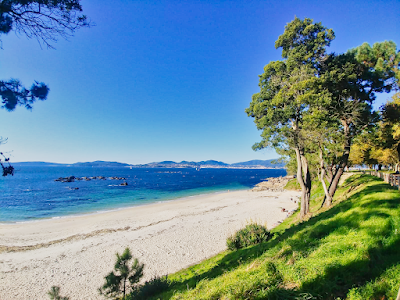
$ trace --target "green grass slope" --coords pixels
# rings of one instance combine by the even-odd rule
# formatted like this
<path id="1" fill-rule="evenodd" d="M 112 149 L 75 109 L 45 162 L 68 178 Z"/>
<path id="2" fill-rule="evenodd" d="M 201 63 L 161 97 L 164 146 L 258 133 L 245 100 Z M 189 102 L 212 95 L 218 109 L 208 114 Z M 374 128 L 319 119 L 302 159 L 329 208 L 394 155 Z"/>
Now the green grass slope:
<path id="1" fill-rule="evenodd" d="M 309 220 L 299 223 L 296 214 L 274 229 L 275 236 L 272 240 L 258 245 L 235 251 L 226 251 L 197 265 L 168 276 L 171 283 L 170 289 L 152 299 L 375 299 L 395 299 L 400 285 L 400 192 L 373 176 L 357 174 L 349 178 L 337 192 L 334 207 L 328 210 L 319 210 L 323 194 L 321 187 L 316 187 L 313 192 L 312 207 L 313 215 Z"/>

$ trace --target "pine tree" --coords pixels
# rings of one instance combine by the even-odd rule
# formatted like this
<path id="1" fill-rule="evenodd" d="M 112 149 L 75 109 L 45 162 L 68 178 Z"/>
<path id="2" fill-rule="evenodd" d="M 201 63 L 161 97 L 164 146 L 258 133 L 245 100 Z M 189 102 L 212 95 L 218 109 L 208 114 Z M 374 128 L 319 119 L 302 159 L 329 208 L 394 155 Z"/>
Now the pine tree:
<path id="1" fill-rule="evenodd" d="M 140 280 L 143 275 L 143 271 L 144 265 L 139 263 L 135 258 L 131 267 L 129 267 L 129 261 L 133 258 L 129 248 L 126 248 L 122 254 L 116 253 L 117 259 L 114 267 L 114 271 L 111 271 L 105 278 L 106 282 L 104 284 L 99 290 L 100 294 L 103 294 L 108 297 L 116 299 L 122 294 L 123 295 L 122 299 L 124 299 L 127 291 L 129 287 L 127 286 L 129 281 L 130 287 L 133 287 Z"/>

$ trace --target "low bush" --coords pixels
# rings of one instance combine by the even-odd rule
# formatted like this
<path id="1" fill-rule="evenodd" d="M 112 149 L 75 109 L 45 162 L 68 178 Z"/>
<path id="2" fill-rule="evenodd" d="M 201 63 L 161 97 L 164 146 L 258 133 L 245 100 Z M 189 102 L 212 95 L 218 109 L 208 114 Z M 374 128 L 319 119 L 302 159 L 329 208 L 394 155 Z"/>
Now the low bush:
<path id="1" fill-rule="evenodd" d="M 165 291 L 169 288 L 170 285 L 168 280 L 167 277 L 155 277 L 147 281 L 143 284 L 135 287 L 131 293 L 125 298 L 128 300 L 146 300 L 153 296 L 157 294 L 159 294 Z"/>
<path id="2" fill-rule="evenodd" d="M 265 226 L 260 225 L 255 223 L 252 223 L 247 225 L 242 229 L 238 231 L 227 239 L 227 246 L 229 250 L 236 250 L 263 242 L 267 241 L 272 238 L 272 235 Z"/>

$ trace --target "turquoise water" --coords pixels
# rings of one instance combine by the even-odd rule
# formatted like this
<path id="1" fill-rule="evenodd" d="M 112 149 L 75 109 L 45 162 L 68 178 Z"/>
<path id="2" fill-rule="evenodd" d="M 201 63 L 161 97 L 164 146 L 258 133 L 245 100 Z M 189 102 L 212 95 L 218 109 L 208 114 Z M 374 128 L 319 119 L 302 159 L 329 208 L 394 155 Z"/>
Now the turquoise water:
<path id="1" fill-rule="evenodd" d="M 247 189 L 269 177 L 285 176 L 287 172 L 283 169 L 262 169 L 258 170 L 244 169 L 202 169 L 198 171 L 194 169 L 128 168 L 104 168 L 60 167 L 19 167 L 14 177 L 4 177 L 0 179 L 0 187 L 2 194 L 0 201 L 0 223 L 7 223 L 24 222 L 49 218 L 53 218 L 111 210 L 205 194 L 234 190 Z M 71 176 L 82 177 L 103 176 L 107 178 L 114 176 L 123 177 L 127 180 L 99 180 L 67 182 L 55 182 L 55 178 Z M 124 181 L 128 182 L 128 186 L 119 186 Z"/>

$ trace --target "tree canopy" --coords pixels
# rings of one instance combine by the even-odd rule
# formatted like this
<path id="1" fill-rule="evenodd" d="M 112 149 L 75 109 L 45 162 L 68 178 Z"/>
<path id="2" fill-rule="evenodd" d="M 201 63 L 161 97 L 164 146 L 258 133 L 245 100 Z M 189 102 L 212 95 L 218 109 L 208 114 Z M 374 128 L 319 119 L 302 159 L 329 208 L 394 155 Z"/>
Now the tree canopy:
<path id="1" fill-rule="evenodd" d="M 0 34 L 7 34 L 12 31 L 18 34 L 22 34 L 29 38 L 36 38 L 40 45 L 45 45 L 50 48 L 54 48 L 52 44 L 56 42 L 59 37 L 66 38 L 73 35 L 76 30 L 82 27 L 89 27 L 91 23 L 86 16 L 82 14 L 82 7 L 79 0 L 4 0 L 0 2 Z M 18 79 L 0 80 L 0 96 L 2 100 L 2 108 L 12 112 L 18 105 L 24 106 L 28 109 L 32 109 L 32 105 L 36 100 L 46 100 L 50 88 L 42 82 L 35 81 L 30 88 L 24 87 Z"/>
<path id="2" fill-rule="evenodd" d="M 271 62 L 265 66 L 259 82 L 260 92 L 253 95 L 250 105 L 246 110 L 247 115 L 253 117 L 258 129 L 262 131 L 262 141 L 252 146 L 255 150 L 273 146 L 280 153 L 290 154 L 292 159 L 297 161 L 297 179 L 302 189 L 301 218 L 308 214 L 308 204 L 311 188 L 311 178 L 310 166 L 317 169 L 326 194 L 328 207 L 335 192 L 340 178 L 349 161 L 351 141 L 366 128 L 378 120 L 377 113 L 372 111 L 372 104 L 376 93 L 388 92 L 398 87 L 400 56 L 396 49 L 396 44 L 391 41 L 375 43 L 372 47 L 366 43 L 343 54 L 327 53 L 327 48 L 335 36 L 333 31 L 307 18 L 303 20 L 296 17 L 293 21 L 287 24 L 284 32 L 275 43 L 275 48 L 282 48 L 283 60 Z M 325 178 L 329 183 L 329 189 L 325 185 Z M 341 146 L 342 154 L 338 153 Z"/>
<path id="3" fill-rule="evenodd" d="M 37 39 L 39 43 L 43 44 L 50 48 L 53 48 L 52 43 L 56 42 L 59 37 L 66 38 L 72 35 L 78 28 L 90 26 L 90 22 L 86 15 L 82 14 L 82 7 L 79 0 L 3 0 L 0 4 L 0 33 L 5 34 L 14 31 L 19 34 L 23 34 L 29 38 L 33 38 Z"/>
<path id="4" fill-rule="evenodd" d="M 321 103 L 326 100 L 320 90 L 319 64 L 324 59 L 327 47 L 334 38 L 333 31 L 324 27 L 319 23 L 315 23 L 310 19 L 301 20 L 297 18 L 285 26 L 284 32 L 275 43 L 275 48 L 282 48 L 283 61 L 274 61 L 265 66 L 264 72 L 260 77 L 260 92 L 253 95 L 250 107 L 246 109 L 247 115 L 253 117 L 258 129 L 263 131 L 261 142 L 254 145 L 253 149 L 260 149 L 271 146 L 275 148 L 289 147 L 295 152 L 297 163 L 297 178 L 302 189 L 302 196 L 300 217 L 304 217 L 308 212 L 308 206 L 311 189 L 311 180 L 307 158 L 305 154 L 307 150 L 307 125 L 317 113 Z"/>

